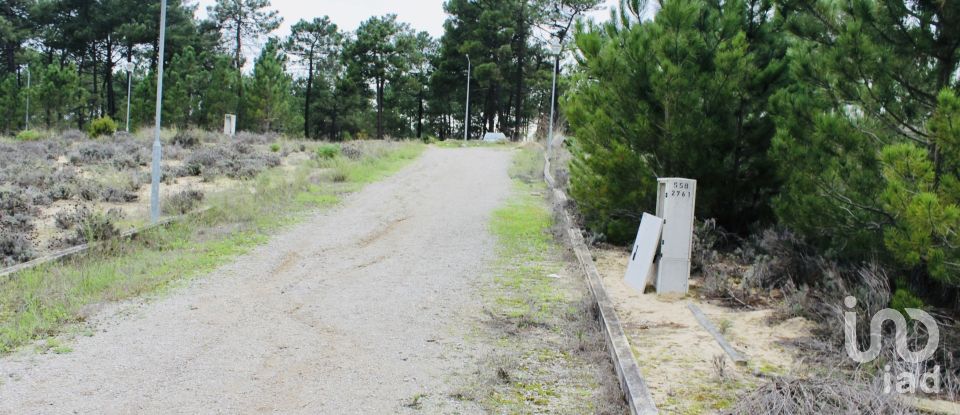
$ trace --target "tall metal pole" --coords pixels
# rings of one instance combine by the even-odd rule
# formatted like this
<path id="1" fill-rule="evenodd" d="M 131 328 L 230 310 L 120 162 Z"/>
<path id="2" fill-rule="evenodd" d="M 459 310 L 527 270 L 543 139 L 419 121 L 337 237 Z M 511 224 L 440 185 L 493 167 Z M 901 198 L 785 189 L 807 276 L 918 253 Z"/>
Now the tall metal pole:
<path id="1" fill-rule="evenodd" d="M 464 131 L 464 141 L 466 142 L 468 139 L 469 128 L 470 102 L 470 96 L 471 76 L 472 64 L 469 55 L 466 55 L 468 62 L 468 72 L 466 102 L 466 109 Z"/>
<path id="2" fill-rule="evenodd" d="M 29 121 L 30 99 L 31 77 L 31 72 L 29 66 L 30 65 L 26 65 L 27 77 L 28 78 L 26 94 L 26 103 L 25 126 L 25 131 L 30 129 Z"/>
<path id="3" fill-rule="evenodd" d="M 151 199 L 151 221 L 155 224 L 159 221 L 160 211 L 159 196 L 160 186 L 161 132 L 161 117 L 163 84 L 164 62 L 166 10 L 167 0 L 161 0 L 160 32 L 158 62 L 156 102 L 155 115 L 155 139 L 153 145 L 152 174 Z"/>
<path id="4" fill-rule="evenodd" d="M 560 54 L 560 46 L 558 45 L 552 48 L 557 55 L 553 72 L 550 117 L 549 132 L 547 147 L 547 159 L 551 158 L 552 154 L 553 141 L 554 119 L 556 95 L 556 83 Z"/>
<path id="5" fill-rule="evenodd" d="M 128 61 L 126 66 L 128 78 L 127 104 L 126 115 L 126 132 L 129 133 L 130 131 L 130 119 L 131 97 L 132 85 L 131 74 L 131 70 L 132 62 Z"/>

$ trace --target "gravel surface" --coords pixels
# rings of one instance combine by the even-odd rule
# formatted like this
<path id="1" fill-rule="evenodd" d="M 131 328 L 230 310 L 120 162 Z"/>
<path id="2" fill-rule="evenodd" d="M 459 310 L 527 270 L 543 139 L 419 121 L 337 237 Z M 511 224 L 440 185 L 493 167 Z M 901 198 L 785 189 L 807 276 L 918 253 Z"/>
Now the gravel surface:
<path id="1" fill-rule="evenodd" d="M 274 236 L 268 244 L 154 301 L 136 301 L 107 306 L 91 321 L 96 334 L 67 342 L 73 353 L 39 355 L 29 349 L 0 360 L 0 414 L 136 413 L 302 413 L 306 414 L 473 413 L 482 411 L 475 403 L 454 399 L 458 379 L 473 370 L 468 360 L 479 351 L 467 340 L 470 323 L 481 306 L 474 295 L 494 256 L 494 240 L 486 228 L 491 212 L 509 197 L 512 185 L 507 173 L 512 152 L 492 149 L 430 149 L 407 169 L 348 198 L 342 205 Z"/>

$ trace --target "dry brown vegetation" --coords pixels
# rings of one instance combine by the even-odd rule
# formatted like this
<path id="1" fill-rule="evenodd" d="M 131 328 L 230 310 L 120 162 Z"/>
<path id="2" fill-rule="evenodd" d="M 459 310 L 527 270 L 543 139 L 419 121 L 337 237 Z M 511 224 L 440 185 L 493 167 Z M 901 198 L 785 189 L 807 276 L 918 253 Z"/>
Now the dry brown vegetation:
<path id="1" fill-rule="evenodd" d="M 8 266 L 29 260 L 48 251 L 67 247 L 94 239 L 107 238 L 118 229 L 144 224 L 148 216 L 151 149 L 150 134 L 135 136 L 123 132 L 92 140 L 79 131 L 67 131 L 57 136 L 37 141 L 0 140 L 0 266 Z M 225 189 L 242 180 L 251 179 L 264 170 L 282 165 L 288 159 L 307 158 L 305 144 L 273 135 L 241 133 L 234 138 L 197 130 L 183 130 L 173 133 L 165 131 L 162 176 L 165 214 L 182 214 L 196 208 L 205 193 Z"/>

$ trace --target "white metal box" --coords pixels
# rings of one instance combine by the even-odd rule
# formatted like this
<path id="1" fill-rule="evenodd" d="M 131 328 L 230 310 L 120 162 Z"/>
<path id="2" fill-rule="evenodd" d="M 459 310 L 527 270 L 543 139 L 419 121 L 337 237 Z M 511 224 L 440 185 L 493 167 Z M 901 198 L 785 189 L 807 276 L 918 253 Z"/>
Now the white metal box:
<path id="1" fill-rule="evenodd" d="M 229 136 L 233 137 L 236 133 L 236 116 L 232 114 L 225 114 L 224 123 L 224 127 L 223 134 Z"/>
<path id="2" fill-rule="evenodd" d="M 694 211 L 696 195 L 696 180 L 679 178 L 663 178 L 658 180 L 658 194 L 656 216 L 664 219 L 660 250 L 660 257 L 656 267 L 656 289 L 658 294 L 684 294 L 688 293 L 694 221 Z"/>
<path id="3" fill-rule="evenodd" d="M 650 282 L 650 276 L 654 275 L 654 263 L 660 242 L 663 223 L 661 218 L 645 213 L 644 212 L 632 253 L 630 258 L 625 276 L 625 281 L 627 285 L 643 293 L 646 287 Z"/>

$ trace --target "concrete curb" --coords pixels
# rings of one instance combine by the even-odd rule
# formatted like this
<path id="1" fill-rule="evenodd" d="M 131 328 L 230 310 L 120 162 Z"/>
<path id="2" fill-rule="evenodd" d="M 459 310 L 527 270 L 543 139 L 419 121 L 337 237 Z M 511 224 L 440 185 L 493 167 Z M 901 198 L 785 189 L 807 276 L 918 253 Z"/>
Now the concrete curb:
<path id="1" fill-rule="evenodd" d="M 603 285 L 601 277 L 593 261 L 592 257 L 579 229 L 575 224 L 566 207 L 569 199 L 564 192 L 557 188 L 555 180 L 550 171 L 550 160 L 545 156 L 544 178 L 551 192 L 551 199 L 558 205 L 563 223 L 580 266 L 586 276 L 588 286 L 597 304 L 599 317 L 608 348 L 610 352 L 622 391 L 632 415 L 648 415 L 659 414 L 645 381 L 642 376 L 627 338 L 613 304 Z"/>
<path id="2" fill-rule="evenodd" d="M 33 260 L 2 269 L 0 269 L 0 279 L 6 279 L 17 273 L 36 267 L 74 256 L 87 251 L 99 244 L 95 242 L 80 245 L 61 250 Z M 208 207 L 188 214 L 161 219 L 158 223 L 145 226 L 140 228 L 132 229 L 123 232 L 117 239 L 125 239 L 132 238 L 139 234 L 152 229 L 169 225 L 184 219 L 189 216 L 200 214 L 210 209 Z"/>

